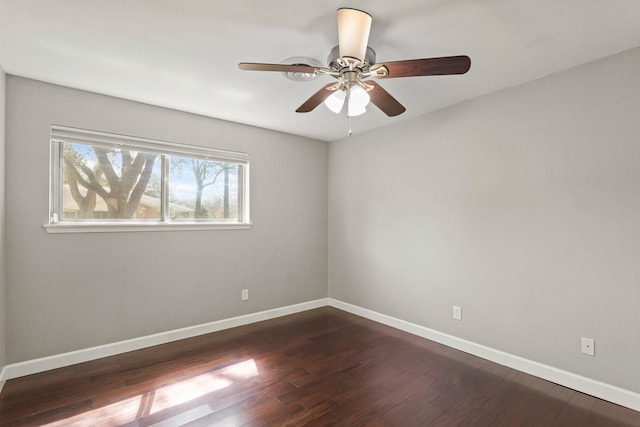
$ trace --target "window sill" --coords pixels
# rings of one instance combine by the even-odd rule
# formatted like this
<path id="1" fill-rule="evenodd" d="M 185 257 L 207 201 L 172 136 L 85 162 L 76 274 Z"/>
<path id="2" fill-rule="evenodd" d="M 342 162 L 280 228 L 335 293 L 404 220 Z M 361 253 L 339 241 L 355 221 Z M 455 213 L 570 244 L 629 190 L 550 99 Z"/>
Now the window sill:
<path id="1" fill-rule="evenodd" d="M 220 223 L 216 224 L 211 224 L 195 223 L 178 223 L 126 224 L 93 223 L 89 224 L 58 223 L 54 224 L 44 224 L 43 227 L 49 234 L 68 233 L 93 233 L 126 232 L 141 232 L 174 231 L 198 231 L 221 230 L 247 230 L 252 228 L 253 224 L 243 224 L 239 223 L 225 224 Z"/>

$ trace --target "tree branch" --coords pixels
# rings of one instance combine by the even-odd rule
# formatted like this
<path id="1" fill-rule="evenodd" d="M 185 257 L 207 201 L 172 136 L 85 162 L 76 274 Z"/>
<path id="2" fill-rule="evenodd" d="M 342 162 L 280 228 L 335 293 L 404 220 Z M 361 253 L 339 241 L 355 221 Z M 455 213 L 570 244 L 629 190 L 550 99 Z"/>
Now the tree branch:
<path id="1" fill-rule="evenodd" d="M 211 181 L 209 182 L 203 182 L 202 184 L 202 188 L 209 186 L 215 183 L 220 174 L 222 173 L 224 169 L 221 169 L 213 176 Z"/>
<path id="2" fill-rule="evenodd" d="M 149 155 L 145 153 L 138 152 L 132 163 L 130 153 L 126 151 L 126 156 L 129 160 L 129 162 L 126 168 L 123 167 L 123 171 L 121 180 L 122 190 L 128 194 L 132 189 L 136 183 L 140 174 L 144 167 L 148 156 L 153 156 L 154 160 L 155 160 L 156 155 Z M 125 155 L 125 151 L 123 150 L 123 158 Z"/>
<path id="3" fill-rule="evenodd" d="M 108 157 L 106 148 L 98 147 L 93 146 L 93 148 L 99 162 L 102 171 L 106 178 L 110 188 L 111 193 L 117 192 L 119 185 L 119 180 L 117 174 L 114 169 L 112 164 Z"/>
<path id="4" fill-rule="evenodd" d="M 73 161 L 65 157 L 64 161 L 76 182 L 77 182 L 82 186 L 86 188 L 95 192 L 105 199 L 109 194 L 103 189 L 94 173 L 90 168 L 83 164 L 76 165 Z M 87 182 L 78 170 L 76 166 L 79 166 L 87 176 L 90 179 Z"/>
<path id="5" fill-rule="evenodd" d="M 127 205 L 127 218 L 132 218 L 143 195 L 151 176 L 157 155 L 155 154 L 146 154 L 138 153 L 136 157 L 136 163 L 139 157 L 142 157 L 144 162 L 144 168 L 140 174 L 140 176 L 129 198 Z"/>

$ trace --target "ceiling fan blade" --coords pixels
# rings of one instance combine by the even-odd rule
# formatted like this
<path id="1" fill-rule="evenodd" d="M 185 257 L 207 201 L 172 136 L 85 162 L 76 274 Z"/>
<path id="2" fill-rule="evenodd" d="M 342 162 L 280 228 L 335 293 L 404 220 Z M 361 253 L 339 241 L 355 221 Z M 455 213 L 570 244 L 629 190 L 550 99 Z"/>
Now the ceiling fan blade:
<path id="1" fill-rule="evenodd" d="M 372 103 L 375 105 L 386 114 L 391 117 L 399 115 L 406 111 L 406 108 L 401 104 L 383 88 L 374 81 L 367 81 L 366 84 L 374 88 L 368 92 Z"/>
<path id="2" fill-rule="evenodd" d="M 338 34 L 340 57 L 347 57 L 356 58 L 360 61 L 364 61 L 367 47 L 372 19 L 371 15 L 363 11 L 350 8 L 339 8 L 337 12 L 338 30 Z"/>
<path id="3" fill-rule="evenodd" d="M 315 71 L 321 69 L 320 67 L 315 67 L 307 65 L 301 64 L 279 64 L 257 63 L 248 63 L 244 62 L 237 65 L 241 70 L 258 71 L 268 71 L 300 73 L 314 74 Z"/>
<path id="4" fill-rule="evenodd" d="M 296 112 L 301 113 L 311 112 L 326 99 L 334 93 L 336 89 L 336 83 L 329 83 L 322 88 L 314 94 L 297 109 Z"/>
<path id="5" fill-rule="evenodd" d="M 384 66 L 388 71 L 387 75 L 379 76 L 373 76 L 379 78 L 390 78 L 437 75 L 441 75 L 464 74 L 470 69 L 471 61 L 468 56 L 454 56 L 450 57 L 446 57 L 419 59 L 389 62 L 377 64 L 371 68 L 374 69 Z"/>

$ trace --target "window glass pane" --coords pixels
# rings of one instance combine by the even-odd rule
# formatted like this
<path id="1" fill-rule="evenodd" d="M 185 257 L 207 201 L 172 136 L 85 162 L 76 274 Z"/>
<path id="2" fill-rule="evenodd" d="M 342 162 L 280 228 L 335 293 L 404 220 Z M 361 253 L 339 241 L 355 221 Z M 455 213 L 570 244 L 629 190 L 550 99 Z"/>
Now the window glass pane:
<path id="1" fill-rule="evenodd" d="M 161 186 L 161 155 L 130 149 L 117 149 L 77 143 L 62 143 L 63 168 L 62 220 L 158 220 L 162 219 Z"/>
<path id="2" fill-rule="evenodd" d="M 169 212 L 171 220 L 197 220 L 236 221 L 240 220 L 240 198 L 238 176 L 242 173 L 241 165 L 237 164 L 196 158 L 171 156 L 170 160 L 169 181 L 169 193 L 170 199 Z"/>
<path id="3" fill-rule="evenodd" d="M 114 231 L 120 231 L 143 224 L 151 230 L 159 226 L 169 229 L 182 229 L 196 223 L 213 229 L 249 225 L 248 199 L 248 154 L 172 143 L 161 142 L 140 138 L 58 126 L 52 126 L 51 141 L 52 164 L 51 173 L 50 228 L 69 229 L 76 227 L 93 231 L 103 226 Z M 81 223 L 91 223 L 87 228 Z"/>

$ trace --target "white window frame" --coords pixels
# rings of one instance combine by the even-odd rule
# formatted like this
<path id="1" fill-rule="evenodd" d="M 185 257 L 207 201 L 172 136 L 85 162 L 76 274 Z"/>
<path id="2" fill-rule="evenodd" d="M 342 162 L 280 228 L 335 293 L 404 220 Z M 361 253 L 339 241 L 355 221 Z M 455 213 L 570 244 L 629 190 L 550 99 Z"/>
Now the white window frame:
<path id="1" fill-rule="evenodd" d="M 62 126 L 52 125 L 51 132 L 49 221 L 43 226 L 48 233 L 120 232 L 154 231 L 251 229 L 251 225 L 249 212 L 249 155 L 244 153 L 175 143 Z M 94 220 L 80 221 L 63 220 L 61 213 L 63 186 L 63 153 L 61 149 L 63 143 L 76 143 L 114 147 L 122 147 L 161 154 L 163 160 L 162 179 L 165 184 L 168 179 L 168 155 L 197 158 L 234 163 L 242 165 L 242 175 L 239 196 L 240 220 L 187 220 L 173 221 L 169 218 L 169 198 L 167 192 L 167 185 L 162 184 L 162 210 L 161 219 L 157 221 L 143 220 L 129 220 L 107 221 Z"/>

